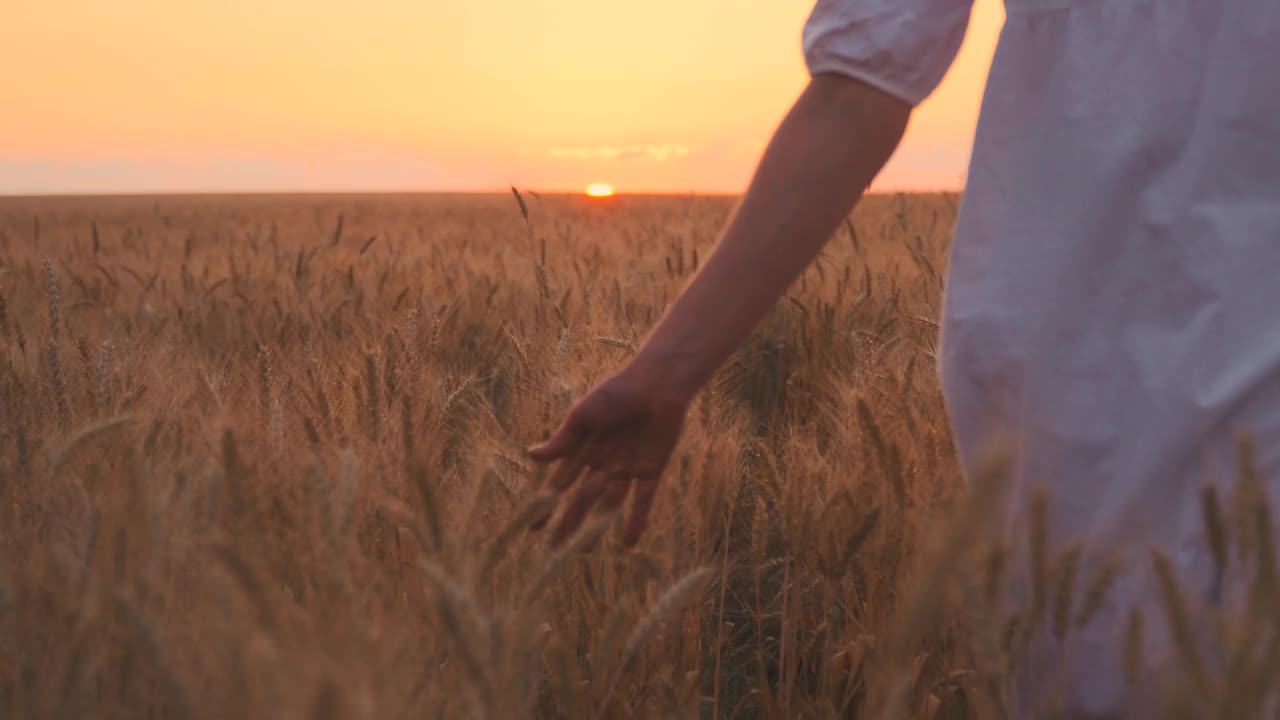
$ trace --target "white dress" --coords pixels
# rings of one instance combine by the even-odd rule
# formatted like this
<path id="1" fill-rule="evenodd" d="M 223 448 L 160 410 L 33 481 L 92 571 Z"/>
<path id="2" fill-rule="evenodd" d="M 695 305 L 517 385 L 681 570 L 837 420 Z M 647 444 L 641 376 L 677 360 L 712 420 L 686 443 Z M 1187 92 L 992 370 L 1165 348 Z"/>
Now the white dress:
<path id="1" fill-rule="evenodd" d="M 1015 489 L 1042 482 L 1052 495 L 1051 543 L 1088 538 L 1090 561 L 1118 552 L 1136 570 L 1112 592 L 1103 613 L 1076 642 L 1066 684 L 1069 717 L 1142 717 L 1154 713 L 1153 701 L 1126 696 L 1121 671 L 1121 636 L 1130 604 L 1146 603 L 1147 657 L 1159 661 L 1171 653 L 1146 549 L 1152 543 L 1168 550 L 1192 598 L 1213 601 L 1214 593 L 1198 498 L 1207 469 L 1224 485 L 1230 480 L 1235 431 L 1253 434 L 1266 480 L 1280 467 L 1280 0 L 1006 0 L 1006 19 L 988 79 L 950 264 L 942 332 L 941 372 L 948 410 L 962 461 L 970 469 L 989 431 L 1012 431 L 1020 439 Z M 958 52 L 968 21 L 971 0 L 819 0 L 804 31 L 804 52 L 811 72 L 851 75 L 915 105 L 933 91 Z M 1045 696 L 1056 648 L 1050 639 L 1023 669 L 1021 715 Z"/>

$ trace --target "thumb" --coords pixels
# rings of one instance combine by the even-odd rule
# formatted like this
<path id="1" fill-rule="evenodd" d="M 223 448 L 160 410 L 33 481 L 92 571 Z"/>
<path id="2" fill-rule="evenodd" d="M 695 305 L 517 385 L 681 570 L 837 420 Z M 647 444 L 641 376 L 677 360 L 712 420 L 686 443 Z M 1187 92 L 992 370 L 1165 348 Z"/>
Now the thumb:
<path id="1" fill-rule="evenodd" d="M 544 442 L 528 448 L 528 453 L 531 459 L 540 462 L 551 462 L 570 455 L 581 443 L 585 432 L 585 425 L 578 412 L 572 412 L 550 438 Z"/>

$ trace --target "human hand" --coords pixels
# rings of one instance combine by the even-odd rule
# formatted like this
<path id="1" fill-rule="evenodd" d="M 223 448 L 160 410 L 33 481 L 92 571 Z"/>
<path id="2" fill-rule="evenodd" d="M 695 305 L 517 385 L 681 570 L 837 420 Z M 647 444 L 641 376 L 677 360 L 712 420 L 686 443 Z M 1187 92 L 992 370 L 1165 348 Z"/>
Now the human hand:
<path id="1" fill-rule="evenodd" d="M 559 499 L 577 482 L 579 487 L 568 502 L 550 539 L 554 548 L 572 536 L 591 512 L 602 515 L 618 511 L 634 488 L 634 497 L 624 531 L 624 546 L 634 546 L 648 526 L 648 518 L 662 474 L 679 439 L 691 398 L 683 393 L 663 391 L 663 381 L 645 377 L 645 373 L 631 367 L 598 385 L 573 406 L 561 425 L 545 443 L 529 449 L 530 457 L 540 463 L 560 462 L 546 488 Z M 555 510 L 555 505 L 533 525 L 534 531 L 546 526 Z"/>

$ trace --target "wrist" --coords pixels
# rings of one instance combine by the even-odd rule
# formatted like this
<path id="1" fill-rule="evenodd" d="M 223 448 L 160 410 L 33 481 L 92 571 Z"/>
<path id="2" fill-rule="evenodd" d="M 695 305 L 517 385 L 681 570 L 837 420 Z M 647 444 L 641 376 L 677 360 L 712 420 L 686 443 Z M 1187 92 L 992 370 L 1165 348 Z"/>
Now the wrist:
<path id="1" fill-rule="evenodd" d="M 688 406 L 711 375 L 702 371 L 690 352 L 668 351 L 646 346 L 639 351 L 624 371 L 633 378 L 637 384 L 651 393 L 653 401 L 664 406 Z"/>

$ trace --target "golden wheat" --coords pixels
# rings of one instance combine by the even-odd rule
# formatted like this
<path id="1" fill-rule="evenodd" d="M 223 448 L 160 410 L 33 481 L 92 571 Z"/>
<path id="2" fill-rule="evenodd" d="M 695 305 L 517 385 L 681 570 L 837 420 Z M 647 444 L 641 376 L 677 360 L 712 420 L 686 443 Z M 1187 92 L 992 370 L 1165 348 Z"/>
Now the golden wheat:
<path id="1" fill-rule="evenodd" d="M 539 717 L 995 718 L 1011 713 L 1010 676 L 1037 622 L 1063 637 L 1096 618 L 1123 572 L 1119 561 L 1049 547 L 1049 496 L 1033 495 L 1030 535 L 1011 539 L 998 530 L 1010 457 L 994 452 L 965 490 L 952 453 L 933 361 L 955 196 L 870 196 L 841 227 L 836 238 L 696 401 L 655 506 L 653 525 L 636 551 L 619 553 L 614 517 L 595 517 L 560 550 L 549 551 L 541 534 L 524 532 L 552 503 L 521 449 L 548 435 L 573 400 L 624 361 L 709 252 L 734 200 L 721 197 L 578 199 L 511 190 L 499 196 L 397 196 L 0 199 L 0 717 L 34 717 Z M 1224 508 L 1213 490 L 1202 497 L 1206 539 L 1219 572 L 1249 568 L 1261 578 L 1244 610 L 1203 621 L 1188 601 L 1167 603 L 1175 627 L 1214 627 L 1222 669 L 1200 656 L 1202 685 L 1218 693 L 1222 717 L 1259 717 L 1279 666 L 1270 516 L 1251 453 L 1241 450 L 1245 478 Z M 1131 677 L 1143 675 L 1143 615 L 1136 607 L 1124 637 Z M 1032 608 L 1004 606 L 1012 576 L 1033 580 Z M 1180 630 L 1181 666 L 1197 664 Z M 1168 599 L 1190 586 L 1165 582 Z"/>

